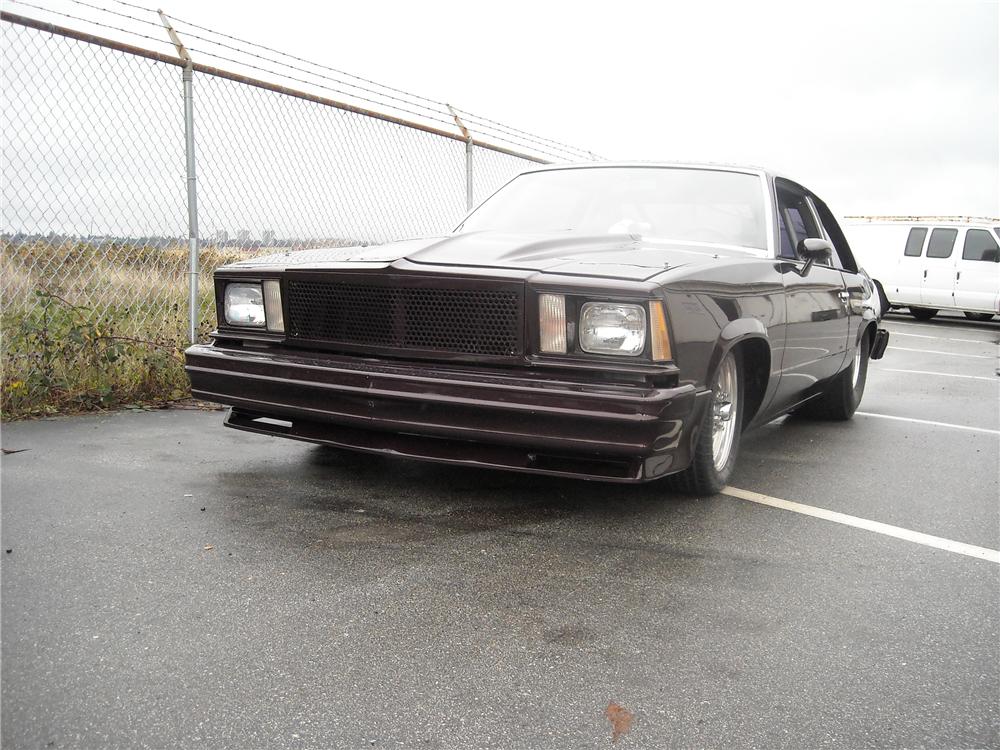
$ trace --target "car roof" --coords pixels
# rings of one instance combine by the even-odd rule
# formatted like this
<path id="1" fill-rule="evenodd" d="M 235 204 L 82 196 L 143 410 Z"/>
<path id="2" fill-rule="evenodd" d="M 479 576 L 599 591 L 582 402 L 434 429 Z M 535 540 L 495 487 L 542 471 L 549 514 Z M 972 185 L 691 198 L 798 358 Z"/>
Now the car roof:
<path id="1" fill-rule="evenodd" d="M 551 171 L 573 169 L 606 168 L 667 168 L 738 172 L 773 177 L 780 176 L 773 171 L 759 166 L 704 162 L 672 162 L 650 161 L 595 161 L 593 162 L 565 163 L 554 163 L 541 165 L 522 171 L 523 174 L 546 171 Z"/>

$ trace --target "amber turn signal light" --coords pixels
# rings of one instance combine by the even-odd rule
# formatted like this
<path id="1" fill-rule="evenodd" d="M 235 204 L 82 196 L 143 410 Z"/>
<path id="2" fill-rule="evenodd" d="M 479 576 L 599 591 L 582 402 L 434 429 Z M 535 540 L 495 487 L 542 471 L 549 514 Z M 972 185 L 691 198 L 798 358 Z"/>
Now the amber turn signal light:
<path id="1" fill-rule="evenodd" d="M 668 361 L 672 359 L 672 354 L 665 313 L 662 301 L 651 301 L 649 305 L 650 311 L 651 343 L 652 357 L 654 361 Z"/>

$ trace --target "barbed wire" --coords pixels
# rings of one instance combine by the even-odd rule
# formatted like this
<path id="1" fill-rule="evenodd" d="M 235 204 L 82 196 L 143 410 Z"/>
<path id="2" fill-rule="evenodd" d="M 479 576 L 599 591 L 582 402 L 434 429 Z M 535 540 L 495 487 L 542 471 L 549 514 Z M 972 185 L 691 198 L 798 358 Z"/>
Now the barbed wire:
<path id="1" fill-rule="evenodd" d="M 316 88 L 381 109 L 387 109 L 453 130 L 456 125 L 452 115 L 457 113 L 474 132 L 472 136 L 483 142 L 497 141 L 520 150 L 534 153 L 560 161 L 598 158 L 591 152 L 551 139 L 545 138 L 504 123 L 434 99 L 410 92 L 213 29 L 176 16 L 168 16 L 183 40 L 190 38 L 209 46 L 196 48 L 186 44 L 190 52 L 215 60 L 219 60 L 302 85 Z M 85 17 L 24 0 L 9 0 L 14 4 L 174 48 L 172 42 L 104 21 Z M 146 26 L 164 28 L 158 18 L 150 20 L 83 0 L 62 0 L 77 6 Z M 158 14 L 157 10 L 124 0 L 110 0 L 116 5 L 149 14 Z M 246 49 L 247 46 L 314 68 L 310 69 Z M 252 60 L 240 59 L 219 52 L 212 48 L 220 48 Z M 239 47 L 216 39 L 211 36 L 229 40 L 244 46 Z M 199 34 L 189 29 L 196 29 L 210 36 Z M 290 71 L 309 77 L 299 77 Z"/>
<path id="2" fill-rule="evenodd" d="M 320 68 L 420 101 L 433 105 L 442 113 L 447 113 L 449 105 L 445 102 L 433 99 L 401 89 L 321 63 L 313 61 L 255 42 L 212 29 L 182 18 L 167 14 L 172 21 L 249 46 L 264 50 L 315 67 Z M 505 129 L 510 134 L 515 134 L 537 143 L 568 150 L 569 154 L 594 156 L 593 152 L 576 147 L 531 133 L 455 106 L 455 111 L 473 120 Z M 153 11 L 125 0 L 112 0 L 112 2 L 135 9 Z M 186 34 L 198 39 L 189 30 Z M 210 41 L 220 46 L 228 46 L 218 42 Z M 346 81 L 344 85 L 355 86 Z M 243 50 L 237 50 L 245 54 L 250 54 Z"/>
<path id="3" fill-rule="evenodd" d="M 149 36 L 138 32 L 105 23 L 91 19 L 84 18 L 67 13 L 42 6 L 22 0 L 7 0 L 7 2 L 26 7 L 42 11 L 59 17 L 77 21 L 139 38 L 159 44 L 164 44 L 173 49 L 174 45 L 170 42 L 161 38 Z"/>
<path id="4" fill-rule="evenodd" d="M 435 106 L 443 113 L 448 111 L 448 104 L 443 102 L 397 88 L 327 65 L 296 56 L 286 52 L 206 27 L 194 23 L 176 16 L 169 16 L 173 21 L 256 48 L 263 49 L 269 52 L 361 81 Z M 506 128 L 511 132 L 539 142 L 566 149 L 575 154 L 591 154 L 591 152 L 557 141 L 536 135 L 455 107 L 456 111 L 486 123 Z M 111 0 L 114 2 L 136 8 L 141 7 L 123 0 Z M 217 42 L 212 42 L 221 46 L 225 46 Z M 245 54 L 249 54 L 241 50 Z"/>
<path id="5" fill-rule="evenodd" d="M 182 34 L 185 42 L 188 38 L 194 39 L 231 50 L 231 51 L 276 63 L 308 75 L 324 78 L 349 87 L 354 88 L 376 95 L 392 99 L 408 105 L 413 104 L 405 99 L 387 95 L 379 91 L 360 86 L 344 80 L 331 77 L 286 63 L 261 56 L 253 55 L 240 48 L 217 41 L 186 30 L 177 29 L 177 22 L 197 28 L 203 28 L 174 16 L 168 16 L 178 32 Z M 95 5 L 84 0 L 66 0 L 74 4 L 83 6 L 156 27 L 162 30 L 164 28 L 161 21 L 151 21 Z M 202 54 L 242 64 L 244 63 L 221 56 L 214 53 L 202 50 Z M 279 54 L 298 60 L 302 59 L 273 50 Z M 121 3 L 139 9 L 153 11 L 148 9 L 143 9 L 131 3 Z M 406 94 L 416 99 L 422 99 L 423 97 Z M 447 124 L 451 124 L 451 120 L 441 120 Z M 363 80 L 359 77 L 343 74 Z M 302 60 L 306 63 L 316 65 L 307 61 Z M 229 36 L 220 33 L 221 36 Z"/>

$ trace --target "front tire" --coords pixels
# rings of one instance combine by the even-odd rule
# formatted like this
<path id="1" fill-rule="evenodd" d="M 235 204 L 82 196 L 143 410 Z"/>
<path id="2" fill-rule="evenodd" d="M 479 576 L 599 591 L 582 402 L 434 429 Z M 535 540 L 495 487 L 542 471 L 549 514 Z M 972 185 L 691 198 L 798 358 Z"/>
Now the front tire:
<path id="1" fill-rule="evenodd" d="M 910 307 L 909 310 L 910 314 L 916 319 L 920 321 L 928 321 L 935 317 L 939 311 L 936 309 L 916 307 Z"/>
<path id="2" fill-rule="evenodd" d="M 865 388 L 869 359 L 870 343 L 867 331 L 858 342 L 851 365 L 832 379 L 821 395 L 808 402 L 796 410 L 799 414 L 815 418 L 838 421 L 845 421 L 851 419 L 862 399 Z"/>
<path id="3" fill-rule="evenodd" d="M 741 358 L 738 351 L 729 351 L 722 360 L 711 382 L 712 397 L 700 426 L 690 466 L 683 471 L 669 478 L 671 485 L 680 492 L 695 495 L 715 495 L 725 487 L 735 466 L 738 455 L 742 424 L 744 397 L 744 382 Z"/>

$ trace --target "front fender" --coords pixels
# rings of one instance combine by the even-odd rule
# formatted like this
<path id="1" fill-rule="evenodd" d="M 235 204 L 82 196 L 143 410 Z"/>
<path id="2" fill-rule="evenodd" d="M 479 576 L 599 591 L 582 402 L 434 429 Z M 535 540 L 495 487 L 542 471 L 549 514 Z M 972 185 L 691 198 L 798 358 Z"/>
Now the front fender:
<path id="1" fill-rule="evenodd" d="M 714 351 L 709 361 L 709 367 L 705 375 L 705 384 L 711 383 L 714 375 L 723 358 L 736 347 L 746 344 L 741 351 L 746 400 L 745 419 L 747 424 L 757 416 L 762 406 L 773 394 L 773 386 L 777 383 L 770 377 L 775 365 L 772 361 L 773 351 L 766 327 L 760 320 L 752 318 L 741 318 L 730 322 L 721 331 Z"/>

